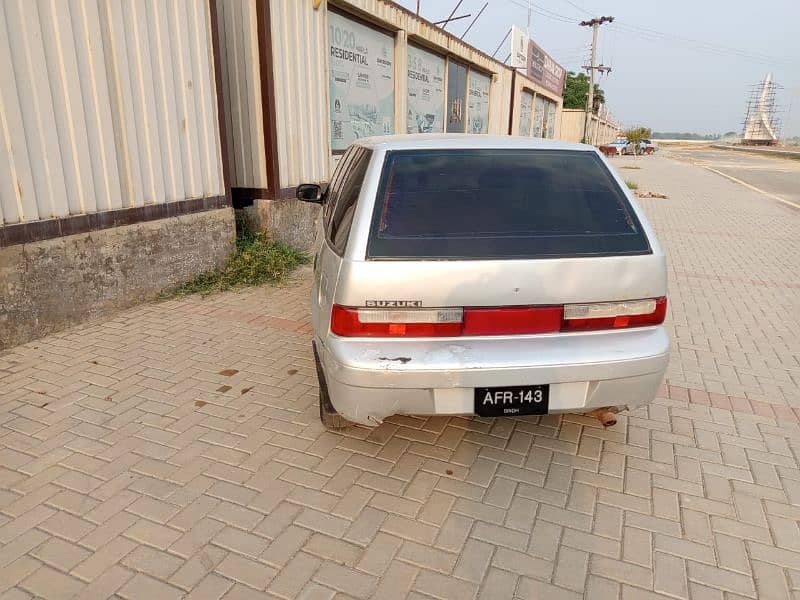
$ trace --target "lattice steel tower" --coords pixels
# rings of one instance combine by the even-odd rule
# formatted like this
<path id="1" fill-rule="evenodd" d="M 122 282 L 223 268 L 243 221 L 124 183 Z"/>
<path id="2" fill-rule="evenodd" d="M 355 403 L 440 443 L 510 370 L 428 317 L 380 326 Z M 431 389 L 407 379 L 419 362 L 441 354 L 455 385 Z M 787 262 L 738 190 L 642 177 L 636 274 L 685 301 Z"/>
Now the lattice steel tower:
<path id="1" fill-rule="evenodd" d="M 746 115 L 743 123 L 742 144 L 749 145 L 774 145 L 778 144 L 780 124 L 777 107 L 775 101 L 777 91 L 781 87 L 772 80 L 772 74 L 768 73 L 761 82 L 752 87 L 747 105 Z"/>

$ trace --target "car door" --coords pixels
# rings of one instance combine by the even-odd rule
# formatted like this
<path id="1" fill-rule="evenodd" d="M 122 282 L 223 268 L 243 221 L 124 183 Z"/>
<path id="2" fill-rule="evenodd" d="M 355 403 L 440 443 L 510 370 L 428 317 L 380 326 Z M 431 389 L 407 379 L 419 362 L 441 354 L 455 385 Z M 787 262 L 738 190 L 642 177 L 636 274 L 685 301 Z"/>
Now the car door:
<path id="1" fill-rule="evenodd" d="M 312 321 L 317 338 L 323 343 L 329 329 L 330 313 L 344 252 L 348 241 L 354 213 L 371 155 L 371 150 L 358 146 L 351 146 L 342 158 L 327 189 L 323 211 L 323 217 L 320 221 L 318 234 L 322 239 L 315 261 L 315 283 L 312 293 Z"/>

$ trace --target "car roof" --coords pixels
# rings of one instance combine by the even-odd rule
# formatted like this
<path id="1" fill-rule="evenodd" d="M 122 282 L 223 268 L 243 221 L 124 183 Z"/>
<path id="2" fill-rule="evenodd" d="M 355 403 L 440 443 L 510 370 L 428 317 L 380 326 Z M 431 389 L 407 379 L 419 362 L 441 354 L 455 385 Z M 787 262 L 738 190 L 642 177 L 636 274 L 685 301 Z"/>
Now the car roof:
<path id="1" fill-rule="evenodd" d="M 354 145 L 377 150 L 453 149 L 529 149 L 552 150 L 595 151 L 594 146 L 548 139 L 517 136 L 493 136 L 482 134 L 411 134 L 409 135 L 397 135 L 362 138 L 355 141 Z"/>

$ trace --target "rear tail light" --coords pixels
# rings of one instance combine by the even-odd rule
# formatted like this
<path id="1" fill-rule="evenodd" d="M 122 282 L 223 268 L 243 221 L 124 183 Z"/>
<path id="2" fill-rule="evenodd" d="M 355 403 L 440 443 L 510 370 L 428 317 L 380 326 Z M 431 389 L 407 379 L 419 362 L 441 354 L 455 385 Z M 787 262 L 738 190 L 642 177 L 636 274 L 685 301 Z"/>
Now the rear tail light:
<path id="1" fill-rule="evenodd" d="M 665 296 L 661 298 L 616 302 L 585 304 L 573 304 L 565 306 L 562 327 L 562 331 L 584 331 L 639 327 L 662 324 L 666 316 L 667 300 Z"/>
<path id="2" fill-rule="evenodd" d="M 334 304 L 331 319 L 331 330 L 334 334 L 351 337 L 436 337 L 461 335 L 463 318 L 463 310 L 459 308 L 428 309 L 416 310 L 392 310 L 344 307 Z"/>
<path id="3" fill-rule="evenodd" d="M 464 320 L 463 335 L 502 335 L 551 333 L 559 331 L 562 319 L 562 306 L 537 306 L 533 307 L 468 308 L 464 312 Z"/>
<path id="4" fill-rule="evenodd" d="M 666 297 L 652 299 L 558 306 L 528 306 L 456 308 L 404 309 L 395 310 L 333 306 L 331 318 L 331 332 L 346 337 L 449 337 L 555 333 L 565 331 L 588 331 L 639 327 L 663 323 L 666 313 Z"/>

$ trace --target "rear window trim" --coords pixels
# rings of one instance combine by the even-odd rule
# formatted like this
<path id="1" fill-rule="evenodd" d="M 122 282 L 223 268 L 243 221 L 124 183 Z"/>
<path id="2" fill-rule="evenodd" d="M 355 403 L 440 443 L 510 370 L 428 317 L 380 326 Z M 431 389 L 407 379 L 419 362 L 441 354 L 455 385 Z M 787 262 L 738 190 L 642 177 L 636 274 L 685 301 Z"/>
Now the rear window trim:
<path id="1" fill-rule="evenodd" d="M 385 150 L 381 167 L 379 184 L 373 202 L 372 213 L 369 222 L 369 227 L 365 257 L 365 261 L 384 262 L 448 262 L 461 261 L 478 262 L 538 260 L 546 260 L 600 258 L 627 256 L 645 256 L 653 254 L 652 244 L 642 224 L 636 211 L 622 188 L 620 189 L 630 210 L 630 216 L 645 242 L 646 248 L 641 250 L 604 252 L 589 252 L 585 253 L 573 252 L 560 254 L 556 253 L 538 256 L 522 255 L 490 256 L 486 257 L 465 256 L 422 257 L 413 255 L 383 256 L 373 256 L 371 252 L 374 240 L 374 232 L 378 230 L 383 210 L 383 201 L 389 176 L 388 164 L 394 154 L 436 149 L 425 148 L 420 150 L 408 149 Z M 600 156 L 599 164 L 605 175 L 619 187 L 619 184 Z M 549 152 L 580 153 L 591 153 L 590 151 L 576 150 L 545 149 Z M 474 148 L 457 148 L 471 151 Z M 531 149 L 532 153 L 539 149 Z M 555 236 L 540 236 L 544 237 L 557 237 Z"/>

